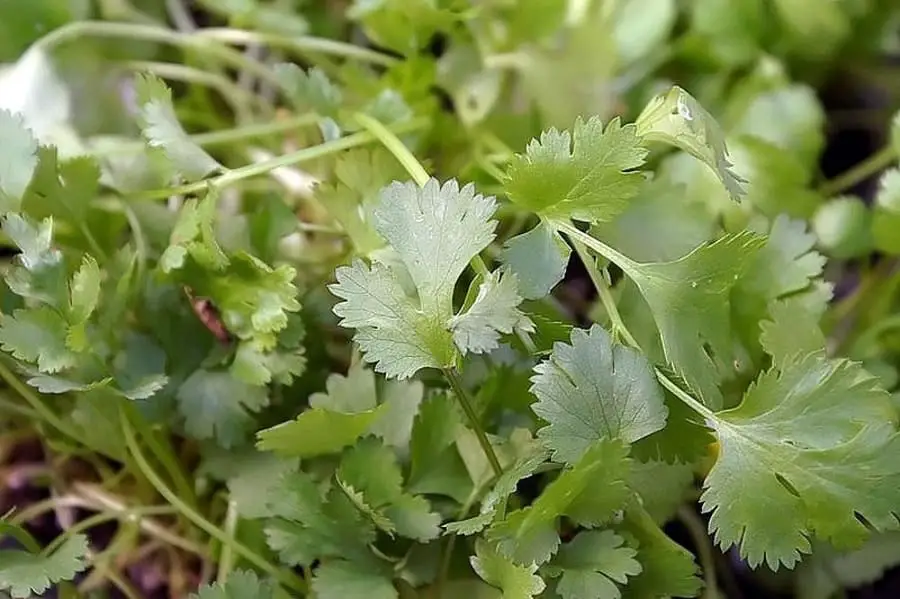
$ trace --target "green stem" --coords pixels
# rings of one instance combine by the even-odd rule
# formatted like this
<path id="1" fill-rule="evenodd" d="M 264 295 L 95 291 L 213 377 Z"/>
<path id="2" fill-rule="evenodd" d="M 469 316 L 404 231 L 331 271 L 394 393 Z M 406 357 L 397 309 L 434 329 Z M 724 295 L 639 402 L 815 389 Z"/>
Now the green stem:
<path id="1" fill-rule="evenodd" d="M 705 585 L 702 599 L 718 599 L 719 595 L 715 564 L 714 550 L 705 525 L 695 511 L 686 506 L 681 506 L 678 510 L 678 518 L 683 523 L 692 539 L 698 554 L 703 572 Z"/>
<path id="2" fill-rule="evenodd" d="M 69 437 L 80 444 L 86 445 L 81 439 L 81 435 L 78 433 L 55 414 L 51 409 L 46 406 L 39 396 L 23 383 L 19 379 L 6 365 L 1 359 L 0 362 L 0 377 L 28 403 L 41 418 L 60 432 Z"/>
<path id="3" fill-rule="evenodd" d="M 443 373 L 468 419 L 484 452 L 486 457 L 492 468 L 496 476 L 501 475 L 503 470 L 498 458 L 481 424 L 478 416 L 474 409 L 472 402 L 459 377 L 458 373 L 454 370 L 450 368 L 445 368 Z"/>
<path id="4" fill-rule="evenodd" d="M 292 37 L 264 32 L 225 28 L 203 28 L 196 32 L 197 37 L 212 39 L 221 42 L 238 45 L 263 44 L 297 52 L 303 54 L 316 54 L 331 55 L 360 61 L 382 66 L 390 66 L 400 62 L 397 58 L 353 44 L 346 43 L 334 40 L 309 36 Z"/>
<path id="5" fill-rule="evenodd" d="M 149 72 L 163 79 L 172 80 L 210 87 L 217 91 L 221 97 L 231 108 L 240 120 L 248 121 L 252 112 L 250 106 L 257 104 L 263 112 L 271 113 L 272 107 L 267 105 L 261 98 L 234 84 L 231 80 L 217 73 L 212 73 L 181 64 L 150 61 L 128 61 L 123 65 L 132 71 Z"/>
<path id="6" fill-rule="evenodd" d="M 590 257 L 584 244 L 573 240 L 573 245 L 587 272 L 610 319 L 614 332 L 621 336 L 624 341 L 629 345 L 640 351 L 640 346 L 625 324 L 618 309 L 610 288 L 602 274 L 596 266 L 596 261 Z"/>
<path id="7" fill-rule="evenodd" d="M 269 122 L 252 124 L 240 127 L 192 135 L 188 138 L 194 143 L 203 147 L 213 147 L 286 132 L 313 125 L 317 123 L 319 119 L 318 115 L 311 113 L 301 115 L 285 119 L 279 119 Z M 147 144 L 141 140 L 134 140 L 113 145 L 92 152 L 93 156 L 100 157 L 127 152 L 143 152 Z"/>
<path id="8" fill-rule="evenodd" d="M 231 170 L 217 177 L 210 179 L 168 188 L 140 192 L 126 196 L 126 200 L 137 201 L 162 199 L 174 195 L 186 195 L 198 193 L 212 186 L 221 188 L 242 180 L 266 174 L 276 169 L 301 163 L 320 158 L 375 141 L 376 139 L 370 132 L 362 131 L 339 139 L 303 149 L 267 160 Z M 422 127 L 427 123 L 422 119 L 417 119 L 395 126 L 398 131 L 411 131 Z"/>
<path id="9" fill-rule="evenodd" d="M 820 193 L 828 197 L 836 195 L 856 185 L 890 166 L 898 157 L 893 145 L 888 145 L 842 174 L 822 184 L 819 188 Z"/>
<path id="10" fill-rule="evenodd" d="M 120 421 L 128 450 L 132 454 L 139 469 L 160 495 L 196 526 L 224 545 L 230 545 L 233 551 L 261 570 L 275 577 L 286 586 L 300 592 L 306 592 L 306 585 L 304 581 L 293 573 L 279 568 L 214 525 L 179 498 L 177 494 L 171 491 L 151 467 L 138 444 L 136 438 L 135 433 L 124 410 L 120 410 Z"/>
<path id="11" fill-rule="evenodd" d="M 381 122 L 363 113 L 353 115 L 358 124 L 375 137 L 401 164 L 420 187 L 425 185 L 430 178 L 427 172 L 419 161 L 399 138 Z"/>
<path id="12" fill-rule="evenodd" d="M 576 240 L 610 261 L 614 263 L 626 273 L 630 278 L 634 278 L 639 275 L 639 264 L 616 250 L 577 228 L 571 222 L 565 221 L 555 221 L 551 223 L 553 227 L 562 232 L 566 233 L 572 240 Z"/>
<path id="13" fill-rule="evenodd" d="M 31 48 L 37 48 L 49 53 L 63 43 L 83 37 L 109 38 L 145 41 L 168 44 L 184 49 L 191 49 L 208 55 L 239 70 L 245 70 L 266 81 L 278 85 L 278 79 L 270 69 L 261 63 L 252 59 L 233 49 L 214 42 L 212 38 L 180 32 L 156 26 L 130 23 L 86 20 L 71 22 L 54 30 L 33 44 Z"/>
<path id="14" fill-rule="evenodd" d="M 216 581 L 220 583 L 225 583 L 233 567 L 234 561 L 234 557 L 232 548 L 230 544 L 224 544 L 220 554 Z M 224 529 L 231 539 L 234 539 L 238 520 L 237 503 L 229 499 L 224 524 Z"/>

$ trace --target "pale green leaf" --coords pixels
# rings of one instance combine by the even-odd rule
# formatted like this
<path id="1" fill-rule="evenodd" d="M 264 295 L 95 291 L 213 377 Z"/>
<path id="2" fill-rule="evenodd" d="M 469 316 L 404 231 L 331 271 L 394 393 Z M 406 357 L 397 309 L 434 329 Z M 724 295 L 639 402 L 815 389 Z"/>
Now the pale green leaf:
<path id="1" fill-rule="evenodd" d="M 49 589 L 63 581 L 70 581 L 79 573 L 86 569 L 89 549 L 87 536 L 81 534 L 75 534 L 68 538 L 56 551 L 48 555 L 31 553 L 23 550 L 0 549 L 0 590 L 8 591 L 11 597 L 25 599 L 33 596 L 33 594 L 42 595 Z"/>
<path id="2" fill-rule="evenodd" d="M 100 297 L 101 275 L 99 267 L 95 259 L 89 255 L 84 255 L 81 266 L 72 278 L 70 293 L 70 312 L 74 322 L 82 322 L 88 319 L 96 308 Z"/>
<path id="3" fill-rule="evenodd" d="M 275 599 L 276 595 L 275 587 L 271 582 L 259 580 L 253 571 L 236 570 L 230 573 L 226 582 L 218 582 L 211 585 L 205 585 L 199 589 L 198 593 L 189 595 L 191 599 Z"/>
<path id="4" fill-rule="evenodd" d="M 659 141 L 678 147 L 703 162 L 715 172 L 733 200 L 737 201 L 744 193 L 743 180 L 733 172 L 728 156 L 723 133 L 714 118 L 686 90 L 674 85 L 667 93 L 658 96 L 649 102 L 636 121 L 637 135 L 648 141 Z"/>
<path id="5" fill-rule="evenodd" d="M 12 315 L 4 315 L 0 324 L 0 347 L 17 358 L 36 365 L 42 373 L 54 373 L 75 366 L 78 360 L 78 355 L 69 349 L 66 344 L 68 326 L 65 320 L 55 311 L 46 307 L 16 310 Z"/>
<path id="6" fill-rule="evenodd" d="M 227 372 L 198 369 L 181 384 L 176 393 L 180 413 L 185 417 L 185 431 L 195 439 L 215 439 L 219 445 L 226 448 L 236 446 L 245 440 L 253 426 L 254 421 L 251 415 L 268 405 L 269 401 L 267 389 L 238 381 Z"/>
<path id="7" fill-rule="evenodd" d="M 146 74 L 137 76 L 135 84 L 140 113 L 140 121 L 143 136 L 150 148 L 160 150 L 168 161 L 170 168 L 189 180 L 201 179 L 214 172 L 220 171 L 225 168 L 189 138 L 178 120 L 173 106 L 171 92 L 164 82 L 153 75 Z"/>
<path id="8" fill-rule="evenodd" d="M 3 150 L 0 154 L 0 207 L 4 213 L 17 210 L 37 165 L 37 156 L 38 144 L 32 134 L 26 127 L 21 115 L 11 113 L 6 110 L 0 110 L 0 139 L 4 140 Z"/>
<path id="9" fill-rule="evenodd" d="M 489 274 L 479 285 L 474 301 L 468 309 L 452 317 L 448 323 L 455 343 L 463 355 L 470 353 L 486 353 L 498 347 L 500 334 L 510 334 L 515 329 L 529 332 L 534 330 L 534 324 L 517 308 L 522 299 L 518 292 L 518 284 L 516 275 L 505 268 Z"/>
<path id="10" fill-rule="evenodd" d="M 622 595 L 616 583 L 624 586 L 629 579 L 642 571 L 641 565 L 635 558 L 637 551 L 624 545 L 624 539 L 611 530 L 581 532 L 571 541 L 563 546 L 550 565 L 550 574 L 561 577 L 557 587 L 557 593 L 565 599 L 619 599 Z"/>
<path id="11" fill-rule="evenodd" d="M 705 511 L 712 512 L 710 528 L 722 548 L 739 545 L 742 556 L 754 567 L 764 562 L 772 568 L 794 566 L 811 548 L 812 537 L 846 548 L 868 537 L 868 527 L 860 522 L 859 515 L 877 531 L 896 527 L 895 512 L 900 501 L 900 469 L 892 458 L 899 445 L 889 395 L 858 366 L 843 360 L 829 360 L 820 352 L 795 357 L 766 372 L 747 391 L 740 406 L 717 414 L 712 422 L 719 439 L 719 457 L 707 477 L 701 500 Z M 746 488 L 756 489 L 751 495 L 741 490 Z"/>
<path id="12" fill-rule="evenodd" d="M 311 587 L 318 599 L 397 599 L 399 596 L 391 580 L 389 569 L 342 560 L 332 560 L 319 566 L 315 569 Z"/>
<path id="13" fill-rule="evenodd" d="M 508 240 L 499 259 L 511 268 L 518 280 L 519 291 L 524 299 L 539 299 L 545 296 L 563 279 L 571 251 L 569 247 L 552 227 L 540 223 L 528 232 L 516 236 Z"/>
<path id="14" fill-rule="evenodd" d="M 518 565 L 512 562 L 493 546 L 482 539 L 477 539 L 475 546 L 475 555 L 470 557 L 472 567 L 482 580 L 502 591 L 501 599 L 529 599 L 542 592 L 545 587 L 544 581 L 536 574 L 537 566 L 533 564 L 527 565 Z"/>
<path id="15" fill-rule="evenodd" d="M 728 293 L 751 263 L 764 239 L 747 232 L 734 235 L 727 235 L 709 244 L 701 246 L 679 260 L 668 262 L 639 264 L 630 262 L 620 265 L 637 285 L 650 307 L 659 330 L 666 359 L 711 407 L 720 407 L 722 400 L 718 386 L 721 370 L 731 368 L 734 359 L 731 335 L 731 319 Z"/>
<path id="16" fill-rule="evenodd" d="M 572 464 L 579 460 L 586 450 L 599 439 L 619 439 L 631 443 L 665 427 L 667 412 L 662 393 L 649 362 L 638 352 L 622 345 L 613 345 L 608 333 L 595 324 L 589 331 L 573 330 L 570 344 L 555 343 L 551 357 L 535 367 L 532 392 L 539 400 L 532 405 L 533 412 L 549 424 L 537 433 L 547 446 L 554 450 L 554 459 Z"/>

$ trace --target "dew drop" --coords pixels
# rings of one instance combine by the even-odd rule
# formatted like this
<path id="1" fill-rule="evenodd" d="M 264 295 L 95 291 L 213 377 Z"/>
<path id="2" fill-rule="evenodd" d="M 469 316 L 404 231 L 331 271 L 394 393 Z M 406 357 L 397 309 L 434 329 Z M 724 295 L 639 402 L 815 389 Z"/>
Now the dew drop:
<path id="1" fill-rule="evenodd" d="M 681 96 L 677 101 L 677 106 L 678 112 L 684 120 L 693 121 L 693 115 L 690 108 Z"/>

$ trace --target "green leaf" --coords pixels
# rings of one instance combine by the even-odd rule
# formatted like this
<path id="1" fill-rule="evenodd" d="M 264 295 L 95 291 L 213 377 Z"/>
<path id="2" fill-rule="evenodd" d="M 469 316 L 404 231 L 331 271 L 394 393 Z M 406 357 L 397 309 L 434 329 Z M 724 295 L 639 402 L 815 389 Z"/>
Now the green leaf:
<path id="1" fill-rule="evenodd" d="M 170 236 L 169 243 L 159 260 L 159 267 L 166 273 L 182 268 L 188 255 L 205 268 L 219 270 L 227 267 L 228 259 L 220 247 L 216 239 L 214 227 L 218 194 L 211 190 L 201 201 L 191 197 L 185 201 L 179 212 L 178 218 Z"/>
<path id="2" fill-rule="evenodd" d="M 829 599 L 837 593 L 866 586 L 876 582 L 883 578 L 886 572 L 900 564 L 900 533 L 890 532 L 875 535 L 864 545 L 855 551 L 845 552 L 838 552 L 824 544 L 817 544 L 811 557 L 798 569 L 795 587 L 798 599 Z"/>
<path id="3" fill-rule="evenodd" d="M 883 174 L 880 180 L 879 188 L 875 200 L 875 207 L 872 224 L 872 235 L 876 248 L 884 252 L 894 255 L 900 254 L 900 241 L 896 234 L 897 228 L 900 224 L 900 169 L 892 168 Z"/>
<path id="4" fill-rule="evenodd" d="M 219 582 L 201 587 L 197 594 L 190 594 L 191 599 L 275 599 L 276 593 L 274 585 L 268 581 L 260 581 L 255 573 L 251 571 L 236 570 L 230 573 L 226 582 Z"/>
<path id="5" fill-rule="evenodd" d="M 646 184 L 623 212 L 610 222 L 596 224 L 591 229 L 591 234 L 613 248 L 639 262 L 655 262 L 676 260 L 686 255 L 698 246 L 711 239 L 716 231 L 714 219 L 701 203 L 689 200 L 684 186 L 673 184 L 669 181 L 659 180 Z"/>
<path id="6" fill-rule="evenodd" d="M 41 147 L 38 151 L 38 163 L 32 180 L 22 200 L 22 207 L 33 218 L 41 218 L 52 217 L 74 227 L 87 238 L 87 228 L 86 219 L 91 206 L 98 194 L 100 171 L 95 161 L 91 158 L 82 156 L 59 163 L 56 147 Z"/>
<path id="7" fill-rule="evenodd" d="M 489 274 L 480 284 L 473 303 L 467 310 L 451 318 L 448 324 L 453 336 L 454 342 L 463 355 L 470 353 L 487 353 L 499 347 L 499 334 L 511 334 L 515 328 L 529 333 L 534 330 L 533 323 L 517 308 L 522 300 L 518 292 L 517 276 L 508 269 L 502 269 Z"/>
<path id="8" fill-rule="evenodd" d="M 281 481 L 295 473 L 297 469 L 297 460 L 287 459 L 271 454 L 251 450 L 247 452 L 235 455 L 233 451 L 223 452 L 223 460 L 228 471 L 227 480 L 230 501 L 234 502 L 240 515 L 245 518 L 260 518 L 268 516 L 270 512 L 265 502 L 271 490 L 277 488 Z"/>
<path id="9" fill-rule="evenodd" d="M 346 376 L 338 373 L 331 373 L 326 380 L 326 392 L 318 392 L 311 395 L 309 399 L 309 405 L 313 408 L 323 408 L 331 411 L 351 414 L 373 410 L 376 406 L 377 400 L 374 374 L 361 363 L 357 362 L 350 366 Z"/>
<path id="10" fill-rule="evenodd" d="M 100 296 L 101 274 L 99 267 L 95 259 L 89 255 L 84 255 L 80 269 L 73 276 L 70 293 L 70 313 L 74 322 L 85 322 L 96 309 Z"/>
<path id="11" fill-rule="evenodd" d="M 4 140 L 3 150 L 0 154 L 0 209 L 3 213 L 18 210 L 23 196 L 31 180 L 37 165 L 37 156 L 38 144 L 31 132 L 27 129 L 21 115 L 11 113 L 6 110 L 0 110 L 0 139 Z"/>
<path id="12" fill-rule="evenodd" d="M 333 488 L 323 496 L 315 480 L 308 473 L 296 472 L 285 476 L 280 484 L 267 495 L 268 507 L 275 518 L 269 521 L 265 529 L 267 541 L 271 549 L 277 552 L 285 563 L 293 565 L 309 565 L 315 560 L 324 558 L 363 559 L 371 555 L 367 545 L 375 541 L 375 530 L 370 521 L 363 518 L 355 506 L 340 488 Z"/>
<path id="13" fill-rule="evenodd" d="M 515 492 L 517 486 L 520 481 L 533 475 L 540 465 L 546 461 L 549 452 L 541 448 L 534 453 L 521 457 L 501 474 L 492 488 L 483 498 L 478 515 L 461 521 L 446 524 L 445 528 L 448 532 L 463 535 L 471 535 L 479 532 L 494 522 L 501 504 L 511 495 Z"/>
<path id="14" fill-rule="evenodd" d="M 335 117 L 343 102 L 343 95 L 339 87 L 335 85 L 321 69 L 314 67 L 305 71 L 295 64 L 291 63 L 278 63 L 274 68 L 278 82 L 298 111 L 313 111 L 323 117 Z"/>
<path id="15" fill-rule="evenodd" d="M 689 493 L 693 488 L 694 477 L 693 468 L 689 464 L 673 463 L 668 463 L 664 461 L 651 460 L 632 462 L 631 473 L 629 479 L 629 486 L 641 497 L 642 505 L 652 519 L 660 525 L 664 524 L 674 517 L 679 507 L 687 500 Z"/>
<path id="16" fill-rule="evenodd" d="M 826 349 L 827 340 L 820 327 L 816 313 L 811 312 L 805 304 L 802 296 L 793 296 L 771 303 L 769 307 L 770 319 L 761 322 L 760 342 L 765 350 L 772 357 L 774 365 L 781 368 L 790 363 L 791 358 Z"/>
<path id="17" fill-rule="evenodd" d="M 185 419 L 185 430 L 192 437 L 200 440 L 214 438 L 219 445 L 225 448 L 237 446 L 243 442 L 252 428 L 254 421 L 250 413 L 257 412 L 269 404 L 267 389 L 238 381 L 228 373 L 199 369 L 192 374 L 181 384 L 176 393 L 179 410 Z"/>
<path id="18" fill-rule="evenodd" d="M 515 236 L 507 241 L 499 259 L 511 268 L 518 280 L 519 291 L 524 299 L 539 299 L 544 297 L 563 279 L 571 251 L 569 247 L 555 230 L 544 223 L 540 223 L 528 232 Z"/>
<path id="19" fill-rule="evenodd" d="M 360 22 L 367 36 L 380 46 L 390 49 L 403 55 L 413 54 L 428 43 L 437 32 L 447 30 L 454 24 L 456 17 L 453 12 L 432 0 L 379 0 L 374 2 L 367 0 L 355 0 L 347 13 L 349 18 Z"/>
<path id="20" fill-rule="evenodd" d="M 404 381 L 393 380 L 385 382 L 381 390 L 382 403 L 384 407 L 379 418 L 375 421 L 370 429 L 371 433 L 379 437 L 388 445 L 393 447 L 400 457 L 404 458 L 408 454 L 414 420 L 417 414 L 424 395 L 424 385 L 419 381 Z"/>
<path id="21" fill-rule="evenodd" d="M 475 555 L 470 557 L 472 567 L 481 579 L 502 591 L 501 599 L 529 599 L 543 592 L 545 588 L 545 582 L 536 574 L 537 566 L 533 564 L 527 565 L 518 565 L 512 562 L 493 546 L 482 539 L 478 539 L 475 544 Z"/>
<path id="22" fill-rule="evenodd" d="M 609 221 L 623 211 L 637 193 L 644 179 L 636 170 L 643 165 L 647 152 L 639 143 L 634 125 L 622 125 L 618 119 L 612 120 L 605 129 L 599 118 L 594 117 L 586 121 L 577 119 L 572 132 L 551 129 L 542 133 L 539 140 L 533 140 L 528 146 L 525 155 L 517 155 L 511 163 L 507 173 L 506 190 L 511 200 L 525 209 L 534 212 L 547 219 L 573 219 L 591 222 Z"/>
<path id="23" fill-rule="evenodd" d="M 829 256 L 840 259 L 847 259 L 862 256 L 870 252 L 872 247 L 872 213 L 860 198 L 853 196 L 841 196 L 832 199 L 818 207 L 811 221 L 812 227 L 818 239 L 819 245 Z"/>
<path id="24" fill-rule="evenodd" d="M 549 424 L 537 432 L 545 444 L 554 451 L 554 460 L 574 464 L 599 439 L 619 439 L 631 443 L 665 427 L 667 413 L 662 394 L 650 364 L 641 354 L 627 347 L 613 344 L 607 332 L 595 324 L 588 332 L 577 329 L 571 333 L 571 344 L 555 343 L 551 357 L 536 366 L 531 391 L 539 400 L 532 405 L 533 412 Z"/>
<path id="25" fill-rule="evenodd" d="M 337 453 L 363 436 L 379 416 L 381 409 L 377 409 L 349 414 L 335 412 L 319 408 L 309 408 L 302 413 L 294 420 L 283 423 L 259 432 L 257 447 L 264 451 L 272 451 L 278 454 L 291 457 L 309 457 Z"/>
<path id="26" fill-rule="evenodd" d="M 332 293 L 343 300 L 333 308 L 342 326 L 357 329 L 354 339 L 360 346 L 366 360 L 375 363 L 375 370 L 391 378 L 408 378 L 424 367 L 443 368 L 453 364 L 461 351 L 483 351 L 494 344 L 501 331 L 511 330 L 511 321 L 527 327 L 527 322 L 513 305 L 517 293 L 512 294 L 514 279 L 501 286 L 502 278 L 467 319 L 466 313 L 453 315 L 453 291 L 458 279 L 470 261 L 492 241 L 496 222 L 490 218 L 495 208 L 494 199 L 476 195 L 471 184 L 460 189 L 454 180 L 441 186 L 432 178 L 421 188 L 413 183 L 395 183 L 384 189 L 374 215 L 376 228 L 397 254 L 417 293 L 417 298 L 410 297 L 402 284 L 398 266 L 390 267 L 377 263 L 367 266 L 360 261 L 336 271 L 337 284 L 328 286 Z M 461 322 L 469 324 L 463 333 L 476 333 L 475 339 L 457 332 L 455 345 L 452 331 L 461 327 Z M 482 317 L 491 313 L 489 328 Z"/>
<path id="27" fill-rule="evenodd" d="M 333 560 L 316 567 L 312 582 L 312 588 L 318 599 L 397 599 L 399 596 L 391 580 L 389 571 L 344 560 Z"/>
<path id="28" fill-rule="evenodd" d="M 56 551 L 49 555 L 32 553 L 22 550 L 0 550 L 0 589 L 8 591 L 13 598 L 30 598 L 33 594 L 42 595 L 47 590 L 63 581 L 70 581 L 79 573 L 86 569 L 89 548 L 87 537 L 81 533 L 70 536 Z"/>
<path id="29" fill-rule="evenodd" d="M 170 169 L 190 181 L 199 180 L 214 172 L 223 171 L 224 167 L 190 139 L 178 120 L 172 102 L 171 91 L 161 79 L 149 74 L 143 74 L 136 77 L 135 86 L 139 108 L 139 118 L 143 136 L 151 150 L 159 152 L 164 156 Z"/>
<path id="30" fill-rule="evenodd" d="M 635 123 L 638 136 L 648 141 L 660 141 L 677 147 L 693 156 L 704 163 L 715 172 L 733 200 L 738 201 L 744 193 L 742 185 L 744 181 L 732 170 L 725 144 L 724 135 L 715 119 L 685 90 L 674 85 L 667 93 L 661 94 L 649 102 Z"/>
<path id="31" fill-rule="evenodd" d="M 410 443 L 410 470 L 408 478 L 409 489 L 417 493 L 443 495 L 453 498 L 463 504 L 472 488 L 472 482 L 456 447 L 455 442 L 462 425 L 460 412 L 447 394 L 440 393 L 432 396 L 424 401 L 414 421 Z"/>
<path id="32" fill-rule="evenodd" d="M 611 440 L 605 440 L 597 443 L 586 452 L 578 463 L 562 472 L 557 479 L 550 483 L 530 506 L 508 513 L 505 519 L 494 524 L 486 533 L 488 539 L 497 543 L 500 552 L 520 564 L 543 564 L 556 552 L 560 542 L 556 527 L 559 518 L 566 515 L 577 523 L 587 526 L 596 526 L 608 521 L 625 502 L 628 496 L 625 480 L 628 475 L 629 462 L 626 447 L 619 442 Z"/>
<path id="33" fill-rule="evenodd" d="M 17 310 L 11 315 L 5 315 L 0 322 L 0 347 L 17 358 L 36 365 L 43 373 L 55 373 L 75 366 L 78 361 L 78 355 L 70 350 L 65 343 L 68 332 L 68 323 L 58 313 L 47 307 Z"/>
<path id="34" fill-rule="evenodd" d="M 734 235 L 726 235 L 709 244 L 701 246 L 682 258 L 673 262 L 619 264 L 639 288 L 650 307 L 659 330 L 666 360 L 701 396 L 706 403 L 715 408 L 721 406 L 722 398 L 718 385 L 722 371 L 732 367 L 734 350 L 731 338 L 731 320 L 728 293 L 751 263 L 764 239 L 747 232 Z"/>
<path id="35" fill-rule="evenodd" d="M 629 578 L 639 574 L 642 569 L 640 564 L 635 558 L 637 551 L 624 545 L 624 539 L 610 530 L 580 532 L 573 540 L 562 547 L 550 566 L 550 575 L 561 577 L 556 591 L 564 599 L 620 599 L 621 593 L 616 583 L 624 586 Z"/>
<path id="36" fill-rule="evenodd" d="M 660 599 L 672 597 L 696 597 L 703 585 L 701 579 L 697 577 L 698 570 L 692 554 L 669 538 L 638 503 L 634 498 L 625 511 L 623 521 L 615 527 L 616 532 L 624 538 L 629 545 L 637 548 L 638 553 L 637 557 L 642 569 L 640 573 L 630 579 L 623 595 L 628 599 Z"/>
<path id="37" fill-rule="evenodd" d="M 721 444 L 718 458 L 707 478 L 701 499 L 704 511 L 711 512 L 710 528 L 722 548 L 739 545 L 743 557 L 754 567 L 764 562 L 772 568 L 794 566 L 811 547 L 810 538 L 818 538 L 840 547 L 854 546 L 866 538 L 869 530 L 856 516 L 861 516 L 875 531 L 896 527 L 895 511 L 900 499 L 900 471 L 892 457 L 899 444 L 888 394 L 877 386 L 877 381 L 851 362 L 825 359 L 823 351 L 785 360 L 783 364 L 764 373 L 748 391 L 739 407 L 716 414 L 713 424 Z M 744 488 L 756 489 L 752 494 L 743 493 Z"/>
<path id="38" fill-rule="evenodd" d="M 5 280 L 11 291 L 22 298 L 33 299 L 62 311 L 70 299 L 67 287 L 67 274 L 61 251 L 53 246 L 53 221 L 49 217 L 37 224 L 17 213 L 9 213 L 2 221 L 2 230 L 21 252 L 13 260 L 13 266 L 5 273 Z"/>

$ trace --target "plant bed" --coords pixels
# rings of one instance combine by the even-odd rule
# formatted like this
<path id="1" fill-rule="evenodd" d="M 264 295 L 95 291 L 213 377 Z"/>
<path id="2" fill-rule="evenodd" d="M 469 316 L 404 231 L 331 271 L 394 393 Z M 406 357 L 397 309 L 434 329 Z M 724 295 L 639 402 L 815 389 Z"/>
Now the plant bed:
<path id="1" fill-rule="evenodd" d="M 0 8 L 0 228 L 4 251 L 0 300 L 0 441 L 2 534 L 0 596 L 380 599 L 697 597 L 886 598 L 896 595 L 900 557 L 900 440 L 897 423 L 900 221 L 900 75 L 894 62 L 900 11 L 890 2 L 710 2 L 545 0 L 325 2 L 101 2 L 94 6 L 50 0 Z"/>

